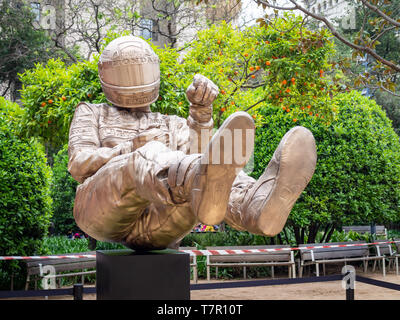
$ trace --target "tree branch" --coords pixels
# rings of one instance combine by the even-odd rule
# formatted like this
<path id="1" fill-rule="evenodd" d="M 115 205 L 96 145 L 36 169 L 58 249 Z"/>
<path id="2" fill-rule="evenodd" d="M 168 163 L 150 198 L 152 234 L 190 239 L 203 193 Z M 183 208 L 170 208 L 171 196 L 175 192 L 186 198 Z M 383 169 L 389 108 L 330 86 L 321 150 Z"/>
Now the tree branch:
<path id="1" fill-rule="evenodd" d="M 294 0 L 288 0 L 295 6 L 291 7 L 278 7 L 282 10 L 287 10 L 292 11 L 297 10 L 301 11 L 307 15 L 312 17 L 317 20 L 323 22 L 326 26 L 336 38 L 351 48 L 370 55 L 378 61 L 396 71 L 400 73 L 400 65 L 398 65 L 393 62 L 386 59 L 379 55 L 376 51 L 371 48 L 367 46 L 363 46 L 355 44 L 347 39 L 337 31 L 333 24 L 328 21 L 328 19 L 323 16 L 319 15 L 308 10 L 299 4 Z M 259 0 L 253 0 L 257 3 L 263 4 L 271 8 L 276 8 L 276 6 L 272 5 L 268 2 Z M 362 0 L 363 2 L 366 0 Z"/>
<path id="2" fill-rule="evenodd" d="M 383 12 L 377 7 L 373 5 L 367 0 L 360 0 L 363 4 L 383 18 L 385 20 L 391 24 L 397 27 L 400 27 L 400 22 L 399 22 L 387 15 Z"/>

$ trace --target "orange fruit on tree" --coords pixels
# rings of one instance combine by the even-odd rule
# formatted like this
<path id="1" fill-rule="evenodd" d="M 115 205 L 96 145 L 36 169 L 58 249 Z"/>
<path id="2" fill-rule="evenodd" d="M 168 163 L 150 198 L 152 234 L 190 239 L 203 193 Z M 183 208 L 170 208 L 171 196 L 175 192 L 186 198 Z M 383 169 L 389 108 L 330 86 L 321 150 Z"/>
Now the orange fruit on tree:
<path id="1" fill-rule="evenodd" d="M 61 99 L 64 101 L 66 101 L 68 99 L 64 96 L 63 95 Z"/>
<path id="2" fill-rule="evenodd" d="M 244 53 L 244 56 L 247 57 L 248 57 L 248 53 Z"/>
<path id="3" fill-rule="evenodd" d="M 223 106 L 220 110 L 221 112 L 225 112 L 226 110 L 225 106 L 224 108 Z"/>
<path id="4" fill-rule="evenodd" d="M 288 88 L 287 87 L 286 93 L 290 93 L 290 89 Z"/>
<path id="5" fill-rule="evenodd" d="M 182 105 L 182 102 L 180 101 L 179 100 L 178 105 Z"/>
<path id="6" fill-rule="evenodd" d="M 251 79 L 252 77 L 254 80 L 255 76 L 256 75 L 251 75 Z"/>
<path id="7" fill-rule="evenodd" d="M 270 64 L 270 61 L 266 61 L 266 65 L 269 66 L 270 66 L 271 62 Z"/>
<path id="8" fill-rule="evenodd" d="M 288 108 L 287 107 L 286 112 L 290 112 L 290 109 Z"/>
<path id="9" fill-rule="evenodd" d="M 256 70 L 260 70 L 260 66 L 256 66 Z"/>
<path id="10" fill-rule="evenodd" d="M 254 67 L 251 66 L 249 69 L 251 70 L 249 71 L 254 71 Z"/>
<path id="11" fill-rule="evenodd" d="M 221 90 L 220 93 L 223 95 L 226 93 L 225 90 Z"/>
<path id="12" fill-rule="evenodd" d="M 255 119 L 256 119 L 256 115 L 252 115 L 252 118 Z"/>
<path id="13" fill-rule="evenodd" d="M 235 102 L 233 101 L 231 101 L 231 105 L 235 105 Z"/>
<path id="14" fill-rule="evenodd" d="M 217 43 L 220 44 L 221 42 L 221 40 L 217 40 Z"/>
<path id="15" fill-rule="evenodd" d="M 310 109 L 311 107 L 311 105 L 307 105 L 307 108 Z"/>
<path id="16" fill-rule="evenodd" d="M 52 98 L 51 100 L 50 98 L 48 101 L 49 104 L 52 104 L 53 102 Z"/>
<path id="17" fill-rule="evenodd" d="M 284 110 L 286 110 L 286 107 L 284 106 L 281 108 Z"/>
<path id="18" fill-rule="evenodd" d="M 294 117 L 293 122 L 297 122 L 297 119 L 295 118 Z"/>
<path id="19" fill-rule="evenodd" d="M 293 83 L 295 82 L 295 78 L 293 76 L 291 79 L 292 84 Z"/>
<path id="20" fill-rule="evenodd" d="M 46 102 L 42 102 L 41 105 L 41 107 L 45 107 L 46 106 Z"/>

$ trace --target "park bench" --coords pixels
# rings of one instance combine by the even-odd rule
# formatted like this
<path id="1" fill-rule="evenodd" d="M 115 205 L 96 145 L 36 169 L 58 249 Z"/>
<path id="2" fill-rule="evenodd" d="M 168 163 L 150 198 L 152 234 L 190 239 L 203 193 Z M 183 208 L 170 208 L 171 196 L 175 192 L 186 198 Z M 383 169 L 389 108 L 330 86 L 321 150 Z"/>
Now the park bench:
<path id="1" fill-rule="evenodd" d="M 348 233 L 350 230 L 357 233 L 362 234 L 368 233 L 372 234 L 372 227 L 370 226 L 343 226 L 342 229 L 345 233 Z M 383 239 L 387 239 L 387 229 L 382 225 L 379 225 L 375 226 L 375 234 L 377 237 L 381 236 L 385 238 Z"/>
<path id="2" fill-rule="evenodd" d="M 246 280 L 246 267 L 261 266 L 266 266 L 271 267 L 272 277 L 274 277 L 274 266 L 288 266 L 289 276 L 295 278 L 296 276 L 294 256 L 293 251 L 287 250 L 281 250 L 283 251 L 269 252 L 261 252 L 240 254 L 218 255 L 208 255 L 206 260 L 207 274 L 207 280 L 210 281 L 210 267 L 216 267 L 216 278 L 218 275 L 218 268 L 223 267 L 243 267 L 243 275 Z M 215 246 L 205 248 L 208 250 L 235 250 L 260 249 L 291 248 L 287 245 L 259 245 L 255 246 Z"/>
<path id="3" fill-rule="evenodd" d="M 396 275 L 399 275 L 399 265 L 400 249 L 400 239 L 394 239 L 396 248 L 396 252 L 395 250 L 394 254 L 396 269 Z"/>
<path id="4" fill-rule="evenodd" d="M 383 256 L 387 259 L 389 260 L 388 268 L 390 268 L 391 263 L 394 262 L 396 258 L 395 255 L 396 252 L 393 249 L 392 243 L 384 243 L 388 241 L 389 240 L 376 240 L 375 243 L 380 243 L 374 245 L 376 251 L 376 255 L 379 256 Z M 377 260 L 375 260 L 373 266 L 373 271 L 375 271 L 376 264 Z M 382 268 L 385 272 L 385 265 L 383 262 Z M 382 260 L 384 263 L 385 259 Z"/>
<path id="5" fill-rule="evenodd" d="M 370 249 L 366 242 L 362 241 L 354 241 L 350 242 L 321 243 L 307 244 L 299 244 L 300 256 L 300 260 L 299 273 L 301 278 L 302 276 L 304 267 L 314 265 L 316 266 L 316 276 L 319 276 L 319 265 L 322 263 L 324 275 L 325 273 L 325 264 L 340 263 L 344 262 L 345 266 L 349 262 L 363 261 L 364 271 L 365 273 L 367 271 L 368 261 L 381 260 L 383 268 L 383 274 L 385 277 L 385 257 L 381 255 L 370 256 Z M 357 244 L 357 246 L 331 247 L 325 248 L 316 248 L 314 249 L 306 247 L 320 246 L 341 245 L 346 245 L 349 244 Z"/>
<path id="6" fill-rule="evenodd" d="M 193 279 L 196 284 L 198 280 L 197 262 L 197 258 L 196 255 L 190 255 L 190 267 L 192 268 L 193 274 Z M 197 250 L 197 248 L 195 247 L 179 247 L 179 250 Z"/>
<path id="7" fill-rule="evenodd" d="M 76 258 L 40 259 L 36 259 L 26 260 L 27 273 L 27 277 L 26 281 L 25 290 L 28 290 L 31 281 L 35 281 L 35 289 L 37 289 L 37 282 L 41 277 L 40 272 L 41 266 L 43 267 L 47 265 L 53 266 L 56 272 L 55 277 L 60 279 L 63 277 L 77 276 L 81 276 L 81 281 L 83 285 L 84 281 L 84 276 L 90 274 L 96 273 L 96 270 L 85 271 L 85 269 L 96 269 L 96 258 L 94 257 L 92 258 Z M 63 255 L 96 255 L 95 251 L 90 252 L 80 253 L 69 253 Z M 67 272 L 72 271 L 71 273 L 59 273 L 62 272 Z"/>

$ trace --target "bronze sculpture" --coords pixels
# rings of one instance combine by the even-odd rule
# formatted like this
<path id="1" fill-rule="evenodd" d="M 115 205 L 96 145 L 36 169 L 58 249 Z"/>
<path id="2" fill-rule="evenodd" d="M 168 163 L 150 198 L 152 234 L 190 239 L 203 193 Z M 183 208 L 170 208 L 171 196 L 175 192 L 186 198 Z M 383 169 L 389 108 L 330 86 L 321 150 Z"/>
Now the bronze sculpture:
<path id="1" fill-rule="evenodd" d="M 111 105 L 82 103 L 78 105 L 70 128 L 69 143 L 69 172 L 80 184 L 77 189 L 74 211 L 74 217 L 79 227 L 89 235 L 99 240 L 120 242 L 133 249 L 148 249 L 163 248 L 183 238 L 199 221 L 205 224 L 219 224 L 224 220 L 236 229 L 272 236 L 281 231 L 295 202 L 312 177 L 316 163 L 316 150 L 314 138 L 309 130 L 299 126 L 290 130 L 283 138 L 264 173 L 257 181 L 241 171 L 248 161 L 253 148 L 254 122 L 246 112 L 236 112 L 229 117 L 212 137 L 212 103 L 218 94 L 218 87 L 205 77 L 197 74 L 187 91 L 187 98 L 191 104 L 188 119 L 150 112 L 150 104 L 158 98 L 160 73 L 158 57 L 144 40 L 130 35 L 113 40 L 104 50 L 99 61 L 99 75 L 104 93 Z"/>

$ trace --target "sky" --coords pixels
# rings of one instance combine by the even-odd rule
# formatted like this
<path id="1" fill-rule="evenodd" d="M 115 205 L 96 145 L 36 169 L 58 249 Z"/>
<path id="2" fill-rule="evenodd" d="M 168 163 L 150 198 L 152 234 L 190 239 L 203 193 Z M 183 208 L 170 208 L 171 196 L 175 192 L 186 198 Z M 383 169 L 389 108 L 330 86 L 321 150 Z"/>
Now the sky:
<path id="1" fill-rule="evenodd" d="M 254 0 L 242 0 L 242 7 L 243 9 L 238 25 L 244 25 L 248 26 L 254 24 L 256 19 L 261 17 L 265 15 L 267 13 L 272 13 L 272 9 L 268 9 L 264 10 L 262 7 L 257 5 Z M 289 2 L 286 0 L 276 0 L 276 4 L 281 6 L 285 6 Z"/>

